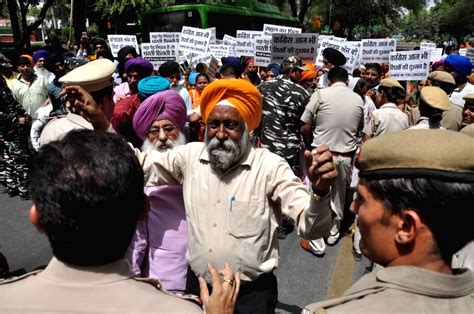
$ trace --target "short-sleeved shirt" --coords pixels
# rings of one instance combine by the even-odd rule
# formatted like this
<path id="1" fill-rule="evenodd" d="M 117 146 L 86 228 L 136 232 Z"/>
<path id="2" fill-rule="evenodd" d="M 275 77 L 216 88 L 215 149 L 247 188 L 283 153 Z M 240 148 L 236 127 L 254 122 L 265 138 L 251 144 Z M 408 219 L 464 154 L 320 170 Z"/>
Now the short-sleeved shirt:
<path id="1" fill-rule="evenodd" d="M 245 281 L 253 281 L 263 274 L 273 271 L 278 265 L 278 243 L 277 228 L 283 213 L 295 221 L 298 234 L 303 237 L 314 239 L 328 235 L 331 225 L 331 212 L 328 197 L 316 200 L 295 175 L 285 160 L 265 149 L 250 148 L 237 164 L 224 173 L 217 172 L 211 168 L 209 156 L 204 143 L 194 142 L 175 147 L 163 153 L 155 151 L 148 153 L 135 149 L 135 153 L 143 167 L 147 186 L 182 184 L 188 232 L 188 247 L 186 257 L 193 271 L 198 275 L 202 276 L 210 283 L 211 279 L 207 271 L 208 262 L 220 270 L 227 261 L 232 270 L 239 272 L 241 279 Z"/>
<path id="2" fill-rule="evenodd" d="M 313 125 L 313 146 L 317 147 L 324 144 L 328 145 L 331 151 L 342 153 L 346 153 L 355 151 L 357 147 L 357 133 L 363 127 L 364 111 L 364 106 L 362 98 L 347 87 L 345 83 L 339 82 L 329 87 L 316 92 L 311 96 L 310 101 L 306 107 L 301 119 L 305 123 Z"/>
<path id="3" fill-rule="evenodd" d="M 20 74 L 17 80 L 13 82 L 12 90 L 14 98 L 22 105 L 25 110 L 27 114 L 33 116 L 37 109 L 41 107 L 44 103 L 48 97 L 48 87 L 49 83 L 47 79 L 42 76 L 35 75 L 32 82 L 29 83 L 22 79 Z"/>
<path id="4" fill-rule="evenodd" d="M 309 100 L 310 95 L 303 87 L 280 75 L 277 79 L 266 82 L 258 86 L 259 91 L 263 96 L 263 108 L 262 121 L 258 131 L 261 141 L 261 146 L 268 149 L 279 156 L 287 160 L 294 171 L 298 173 L 300 168 L 299 163 L 299 154 L 301 141 L 300 130 L 300 118 Z"/>
<path id="5" fill-rule="evenodd" d="M 452 103 L 462 108 L 464 105 L 465 101 L 463 97 L 469 94 L 474 93 L 474 85 L 473 85 L 468 82 L 463 88 L 456 88 L 451 94 L 449 98 Z"/>
<path id="6" fill-rule="evenodd" d="M 409 127 L 409 123 L 408 116 L 404 113 L 393 103 L 387 103 L 372 112 L 372 118 L 368 124 L 364 128 L 363 133 L 370 136 L 377 136 L 385 133 L 403 130 Z"/>

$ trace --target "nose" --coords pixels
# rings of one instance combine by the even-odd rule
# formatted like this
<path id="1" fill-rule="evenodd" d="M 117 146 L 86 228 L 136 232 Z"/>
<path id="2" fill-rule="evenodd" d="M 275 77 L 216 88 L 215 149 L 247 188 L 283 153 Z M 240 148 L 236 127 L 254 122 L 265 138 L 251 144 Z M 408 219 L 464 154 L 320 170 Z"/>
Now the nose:
<path id="1" fill-rule="evenodd" d="M 227 133 L 225 131 L 224 125 L 225 124 L 221 123 L 216 134 L 217 139 L 222 142 L 226 140 L 227 138 Z"/>
<path id="2" fill-rule="evenodd" d="M 161 128 L 159 132 L 159 140 L 162 142 L 166 142 L 167 139 L 166 134 L 163 128 Z"/>

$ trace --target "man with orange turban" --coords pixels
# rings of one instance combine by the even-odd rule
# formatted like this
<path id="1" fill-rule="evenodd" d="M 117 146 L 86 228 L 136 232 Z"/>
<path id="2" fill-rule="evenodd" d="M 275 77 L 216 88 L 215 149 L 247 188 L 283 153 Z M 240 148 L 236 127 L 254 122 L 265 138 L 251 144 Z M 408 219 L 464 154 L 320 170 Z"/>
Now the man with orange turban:
<path id="1" fill-rule="evenodd" d="M 147 186 L 182 184 L 188 231 L 187 261 L 189 265 L 187 280 L 187 293 L 199 294 L 199 287 L 205 291 L 211 288 L 211 275 L 208 271 L 209 264 L 221 269 L 227 267 L 239 271 L 240 280 L 245 283 L 240 289 L 235 308 L 235 313 L 274 313 L 277 302 L 277 281 L 273 272 L 278 266 L 278 245 L 277 228 L 283 214 L 294 219 L 299 235 L 305 238 L 314 239 L 328 234 L 331 226 L 330 200 L 330 186 L 337 175 L 328 146 L 322 146 L 311 152 L 305 152 L 313 191 L 309 192 L 284 159 L 265 149 L 256 149 L 251 145 L 250 134 L 259 124 L 262 111 L 262 96 L 250 82 L 238 79 L 221 79 L 208 85 L 201 96 L 201 114 L 206 125 L 205 143 L 197 142 L 177 146 L 162 153 L 146 153 L 135 149 L 135 153 L 143 168 Z M 90 119 L 96 129 L 106 130 L 108 123 L 84 92 L 73 105 Z M 223 285 L 234 287 L 239 283 L 232 278 L 223 278 Z"/>
<path id="2" fill-rule="evenodd" d="M 316 69 L 313 64 L 309 64 L 307 65 L 306 66 L 307 70 L 303 71 L 299 83 L 302 86 L 311 94 L 314 92 L 317 87 L 318 78 L 318 74 Z"/>

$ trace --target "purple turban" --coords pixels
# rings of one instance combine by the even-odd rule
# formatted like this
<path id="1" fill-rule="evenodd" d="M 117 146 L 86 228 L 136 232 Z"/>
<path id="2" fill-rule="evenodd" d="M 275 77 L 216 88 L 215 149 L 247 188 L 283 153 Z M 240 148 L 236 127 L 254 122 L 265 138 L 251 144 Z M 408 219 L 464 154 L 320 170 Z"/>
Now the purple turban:
<path id="1" fill-rule="evenodd" d="M 34 52 L 32 56 L 33 58 L 34 63 L 37 63 L 39 59 L 43 58 L 47 58 L 49 54 L 49 52 L 45 50 L 38 50 Z"/>
<path id="2" fill-rule="evenodd" d="M 153 64 L 147 60 L 140 57 L 136 57 L 138 58 L 133 58 L 126 60 L 124 68 L 126 73 L 130 70 L 128 69 L 134 68 L 137 70 L 141 70 L 142 72 L 151 74 L 153 71 Z"/>
<path id="3" fill-rule="evenodd" d="M 153 123 L 158 120 L 170 120 L 178 129 L 183 130 L 187 117 L 187 112 L 185 103 L 181 96 L 175 91 L 168 90 L 166 91 L 160 92 L 149 97 L 140 105 L 133 118 L 133 127 L 138 137 L 145 141 L 147 136 L 146 132 L 148 131 Z"/>
<path id="4" fill-rule="evenodd" d="M 450 54 L 446 57 L 444 61 L 452 70 L 460 75 L 467 76 L 471 74 L 472 66 L 472 65 L 469 58 L 463 56 Z"/>

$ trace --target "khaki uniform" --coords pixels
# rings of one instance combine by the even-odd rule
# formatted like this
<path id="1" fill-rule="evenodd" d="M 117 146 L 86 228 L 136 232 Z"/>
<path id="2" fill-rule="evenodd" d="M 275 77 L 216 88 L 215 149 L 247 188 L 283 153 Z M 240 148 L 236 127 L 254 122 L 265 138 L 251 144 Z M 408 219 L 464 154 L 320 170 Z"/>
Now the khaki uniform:
<path id="1" fill-rule="evenodd" d="M 375 273 L 371 273 L 364 276 L 345 293 L 343 297 L 332 300 L 320 302 L 306 306 L 302 313 L 428 313 L 472 313 L 474 306 L 474 281 L 473 272 L 466 270 L 456 275 L 447 275 L 412 266 L 397 266 L 384 268 Z"/>
<path id="2" fill-rule="evenodd" d="M 40 140 L 40 145 L 42 146 L 56 140 L 60 140 L 69 132 L 73 130 L 86 129 L 93 130 L 93 126 L 86 120 L 82 116 L 72 113 L 68 113 L 67 117 L 60 118 L 56 118 L 49 122 L 43 129 L 41 133 Z"/>
<path id="3" fill-rule="evenodd" d="M 168 313 L 202 313 L 200 307 L 193 303 L 163 291 L 159 282 L 155 280 L 135 279 L 127 261 L 123 259 L 109 264 L 95 267 L 72 267 L 63 263 L 54 257 L 44 271 L 33 272 L 12 280 L 8 280 L 0 283 L 0 313 L 27 312 L 44 313 L 48 312 L 63 313 L 93 312 L 136 313 L 145 312 Z"/>
<path id="4" fill-rule="evenodd" d="M 368 124 L 364 128 L 363 133 L 364 133 L 372 137 L 380 135 L 385 133 L 398 131 L 406 129 L 409 125 L 408 116 L 404 113 L 393 103 L 387 103 L 372 112 L 372 118 Z"/>
<path id="5" fill-rule="evenodd" d="M 468 125 L 460 130 L 460 132 L 471 136 L 474 137 L 474 124 L 469 124 L 471 125 Z"/>
<path id="6" fill-rule="evenodd" d="M 450 109 L 444 112 L 443 115 L 441 122 L 441 125 L 445 128 L 452 131 L 458 131 L 461 129 L 462 123 L 462 107 L 456 105 L 452 103 Z"/>

